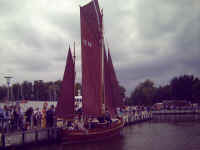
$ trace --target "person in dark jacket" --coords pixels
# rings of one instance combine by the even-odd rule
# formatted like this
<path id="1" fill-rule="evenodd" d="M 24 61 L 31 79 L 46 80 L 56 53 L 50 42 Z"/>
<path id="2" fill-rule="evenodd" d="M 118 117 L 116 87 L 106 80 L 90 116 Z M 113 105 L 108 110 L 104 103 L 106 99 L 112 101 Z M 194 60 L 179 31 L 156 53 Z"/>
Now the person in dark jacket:
<path id="1" fill-rule="evenodd" d="M 54 122 L 54 118 L 55 114 L 54 105 L 50 105 L 52 106 L 47 110 L 47 119 L 46 117 L 47 121 L 47 127 L 53 127 Z"/>

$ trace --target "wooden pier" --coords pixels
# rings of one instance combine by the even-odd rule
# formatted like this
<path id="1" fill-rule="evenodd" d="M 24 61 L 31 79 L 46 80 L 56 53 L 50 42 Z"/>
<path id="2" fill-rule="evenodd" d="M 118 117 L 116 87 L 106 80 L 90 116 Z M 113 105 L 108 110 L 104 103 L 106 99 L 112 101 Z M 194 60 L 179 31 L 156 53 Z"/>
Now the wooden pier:
<path id="1" fill-rule="evenodd" d="M 58 141 L 60 137 L 60 128 L 46 128 L 44 129 L 36 129 L 25 131 L 21 131 L 10 133 L 0 133 L 0 149 L 3 149 L 11 147 L 22 146 L 27 144 L 31 144 L 33 143 L 35 144 L 40 143 L 45 141 L 50 142 L 54 141 Z"/>
<path id="2" fill-rule="evenodd" d="M 148 111 L 142 111 L 139 113 L 127 112 L 123 115 L 123 119 L 126 127 L 126 125 L 127 125 L 150 120 L 159 121 L 187 121 L 187 120 L 191 121 L 195 121 L 200 120 L 200 109 L 196 109 L 180 110 L 176 109 L 178 110 L 155 110 L 147 112 Z"/>
<path id="3" fill-rule="evenodd" d="M 200 109 L 194 109 L 180 110 L 182 109 L 178 110 L 180 109 L 172 110 L 162 109 L 164 110 L 153 110 L 152 113 L 154 115 L 175 115 L 190 114 L 200 114 Z"/>
<path id="4" fill-rule="evenodd" d="M 126 113 L 123 117 L 123 121 L 124 119 L 125 126 L 128 125 L 141 122 L 147 121 L 152 119 L 152 114 L 151 112 L 143 111 L 140 113 L 135 113 L 135 114 L 128 112 L 130 113 Z"/>

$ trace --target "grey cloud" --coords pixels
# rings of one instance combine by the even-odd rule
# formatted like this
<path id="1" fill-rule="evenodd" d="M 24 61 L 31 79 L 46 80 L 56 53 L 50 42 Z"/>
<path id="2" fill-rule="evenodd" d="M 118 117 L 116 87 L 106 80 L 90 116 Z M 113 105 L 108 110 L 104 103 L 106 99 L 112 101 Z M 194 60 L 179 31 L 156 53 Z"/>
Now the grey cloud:
<path id="1" fill-rule="evenodd" d="M 18 1 L 13 1 L 1 0 L 0 3 L 0 16 L 4 16 L 5 15 L 7 16 L 8 14 L 13 15 L 15 14 L 15 12 L 20 10 L 20 7 L 23 7 L 25 3 L 26 2 L 22 0 Z"/>
<path id="2" fill-rule="evenodd" d="M 49 71 L 47 70 L 51 67 L 51 63 L 49 61 L 45 60 L 42 58 L 36 58 L 38 57 L 34 58 L 24 59 L 19 60 L 18 58 L 17 63 L 20 66 L 21 70 L 26 71 L 36 72 L 40 72 L 43 71 L 41 72 Z"/>
<path id="3" fill-rule="evenodd" d="M 47 57 L 36 52 L 30 52 L 29 50 L 29 52 L 19 55 L 14 54 L 10 59 L 7 63 L 7 65 L 14 66 L 15 70 L 15 71 L 19 70 L 23 72 L 39 72 L 44 71 L 42 72 L 48 71 L 48 69 L 52 66 L 51 61 L 49 61 Z"/>
<path id="4" fill-rule="evenodd" d="M 147 0 L 141 0 L 137 1 L 129 0 L 124 1 L 118 0 L 113 1 L 99 0 L 100 6 L 102 6 L 104 11 L 104 16 L 105 36 L 108 42 L 118 78 L 121 84 L 127 88 L 128 94 L 134 89 L 136 85 L 148 78 L 153 80 L 156 85 L 167 83 L 173 77 L 178 75 L 190 73 L 200 77 L 199 60 L 200 52 L 199 48 L 200 30 L 199 24 L 200 17 L 199 0 Z M 64 1 L 59 1 L 58 3 L 50 2 L 46 5 L 44 1 L 12 1 L 2 0 L 0 3 L 0 13 L 1 17 L 0 24 L 0 48 L 2 72 L 5 72 L 10 69 L 21 81 L 25 79 L 34 80 L 40 79 L 47 80 L 52 80 L 61 79 L 64 71 L 69 43 L 72 45 L 74 40 L 77 44 L 77 65 L 78 81 L 81 75 L 80 60 L 80 20 L 78 4 L 84 5 L 86 2 L 78 0 L 72 2 Z"/>
<path id="5" fill-rule="evenodd" d="M 79 18 L 76 14 L 70 13 L 72 14 L 67 13 L 63 13 L 65 14 L 62 14 L 58 16 L 49 16 L 49 20 L 48 18 L 49 23 L 56 25 L 61 30 L 66 34 L 70 34 L 69 35 L 72 39 L 77 40 L 77 39 L 80 35 L 80 25 L 77 24 L 77 21 L 78 23 L 80 19 Z"/>

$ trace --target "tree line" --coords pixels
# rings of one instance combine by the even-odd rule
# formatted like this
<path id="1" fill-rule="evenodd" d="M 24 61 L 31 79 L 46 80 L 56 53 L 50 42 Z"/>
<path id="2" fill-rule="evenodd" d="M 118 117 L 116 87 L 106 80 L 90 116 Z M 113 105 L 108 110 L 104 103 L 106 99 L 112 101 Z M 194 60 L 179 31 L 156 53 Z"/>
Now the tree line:
<path id="1" fill-rule="evenodd" d="M 141 83 L 137 85 L 135 89 L 131 93 L 130 97 L 126 97 L 126 89 L 122 86 L 120 86 L 120 93 L 124 99 L 125 105 L 153 105 L 154 103 L 161 102 L 164 100 L 184 100 L 189 101 L 192 103 L 200 103 L 200 79 L 191 75 L 180 75 L 182 76 L 172 78 L 169 84 L 156 87 L 153 81 L 148 79 Z M 8 99 L 8 92 L 10 100 L 34 100 L 53 101 L 57 101 L 59 97 L 60 93 L 61 85 L 62 81 L 58 80 L 54 82 L 45 82 L 42 80 L 37 80 L 33 82 L 25 81 L 21 83 L 16 83 L 9 87 L 9 93 L 6 85 L 0 86 L 0 101 Z M 75 95 L 78 95 L 78 91 L 81 90 L 81 84 L 76 82 L 75 87 Z"/>
<path id="2" fill-rule="evenodd" d="M 161 102 L 164 100 L 184 100 L 193 103 L 200 103 L 200 79 L 191 75 L 180 75 L 182 76 L 172 78 L 169 84 L 157 87 L 155 86 L 154 82 L 148 79 L 136 86 L 136 87 L 129 97 L 125 99 L 127 100 L 124 102 L 128 105 L 153 105 L 154 103 Z"/>
<path id="3" fill-rule="evenodd" d="M 52 101 L 57 101 L 59 97 L 60 93 L 61 85 L 62 81 L 60 80 L 58 80 L 54 82 L 50 81 L 51 82 L 45 82 L 42 80 L 37 80 L 33 82 L 28 81 L 24 81 L 20 84 L 21 83 L 15 83 L 13 84 L 8 88 L 6 85 L 0 86 L 0 101 L 7 100 L 9 100 L 7 99 L 15 101 L 22 100 L 33 100 Z M 82 88 L 80 83 L 76 83 L 75 86 L 75 95 L 78 95 L 78 89 Z"/>

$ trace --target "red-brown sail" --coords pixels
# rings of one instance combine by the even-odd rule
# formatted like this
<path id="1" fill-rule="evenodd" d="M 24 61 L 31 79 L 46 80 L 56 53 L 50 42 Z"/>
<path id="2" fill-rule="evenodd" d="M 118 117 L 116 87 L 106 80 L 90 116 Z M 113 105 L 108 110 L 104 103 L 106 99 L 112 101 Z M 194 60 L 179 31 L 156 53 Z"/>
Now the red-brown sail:
<path id="1" fill-rule="evenodd" d="M 104 113 L 104 109 L 103 104 L 105 104 L 112 114 L 112 108 L 114 108 L 111 102 L 112 98 L 110 94 L 112 94 L 111 88 L 109 64 L 108 65 L 106 54 L 102 49 L 103 42 L 102 21 L 102 15 L 99 9 L 98 2 L 97 0 L 93 0 L 93 1 L 84 6 L 80 8 L 81 26 L 81 44 L 82 52 L 81 50 L 82 56 L 82 87 L 83 109 L 83 114 L 85 119 L 91 115 L 97 117 Z M 108 128 L 105 125 L 106 122 L 102 123 L 101 120 L 103 121 L 103 117 L 102 119 L 96 122 L 95 128 L 90 128 L 90 123 L 92 126 L 92 122 L 89 120 L 85 120 L 89 127 L 86 129 L 81 128 L 80 130 L 70 130 L 70 132 L 68 128 L 63 128 L 61 134 L 62 140 L 66 141 L 70 143 L 89 142 L 101 140 L 104 140 L 111 137 L 120 135 L 120 131 L 123 127 L 123 123 L 121 119 L 116 119 L 112 122 Z M 67 110 L 59 104 L 60 110 Z M 111 90 L 107 92 L 104 88 L 104 86 L 107 90 Z M 74 87 L 71 87 L 72 92 L 73 91 Z M 68 83 L 63 83 L 64 86 Z M 60 111 L 58 114 L 62 114 Z M 82 124 L 80 121 L 80 125 Z"/>
<path id="2" fill-rule="evenodd" d="M 104 83 L 105 87 L 104 85 L 105 91 L 105 106 L 111 114 L 113 116 L 115 112 L 115 109 L 113 105 L 112 98 L 113 100 L 112 95 L 111 82 L 110 77 L 110 73 L 108 63 L 108 58 L 107 60 L 105 45 L 104 48 Z"/>
<path id="3" fill-rule="evenodd" d="M 56 109 L 56 114 L 58 118 L 69 119 L 71 119 L 73 117 L 74 111 L 74 91 L 75 73 L 75 68 L 71 52 L 70 47 L 69 49 L 66 64 L 66 66 L 64 74 L 62 83 L 60 96 L 58 102 Z"/>
<path id="4" fill-rule="evenodd" d="M 80 7 L 80 13 L 81 31 L 82 63 L 82 86 L 83 108 L 83 113 L 86 115 L 93 115 L 97 116 L 101 114 L 101 108 L 102 106 L 101 93 L 102 65 L 102 59 L 101 38 L 101 33 L 102 35 L 101 29 L 101 25 L 102 19 L 97 1 L 96 0 L 89 3 L 82 7 Z"/>
<path id="5" fill-rule="evenodd" d="M 120 89 L 119 85 L 115 72 L 114 67 L 112 61 L 112 60 L 109 49 L 108 50 L 108 66 L 110 73 L 110 78 L 112 94 L 112 103 L 115 108 L 120 107 L 124 106 L 123 105 L 123 101 L 122 97 L 120 93 Z"/>

